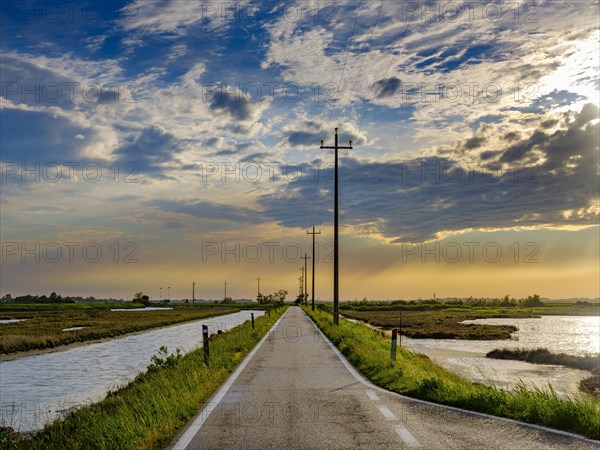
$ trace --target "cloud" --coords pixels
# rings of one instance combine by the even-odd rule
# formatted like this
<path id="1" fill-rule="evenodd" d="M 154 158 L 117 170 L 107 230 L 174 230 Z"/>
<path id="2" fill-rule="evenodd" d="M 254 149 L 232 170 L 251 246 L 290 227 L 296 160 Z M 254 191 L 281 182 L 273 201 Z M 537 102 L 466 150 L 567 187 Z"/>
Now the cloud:
<path id="1" fill-rule="evenodd" d="M 190 216 L 203 219 L 222 221 L 229 221 L 239 223 L 257 223 L 261 221 L 260 216 L 257 212 L 248 208 L 217 203 L 209 201 L 203 201 L 193 202 L 178 200 L 164 199 L 157 199 L 144 202 L 144 204 L 148 206 L 164 212 L 168 212 Z"/>
<path id="2" fill-rule="evenodd" d="M 131 142 L 120 147 L 113 155 L 124 163 L 133 163 L 143 173 L 153 174 L 159 176 L 168 168 L 169 164 L 177 161 L 176 155 L 181 152 L 184 148 L 185 143 L 178 139 L 172 134 L 160 127 L 156 126 L 151 126 L 143 129 L 139 135 Z"/>
<path id="3" fill-rule="evenodd" d="M 134 32 L 141 36 L 156 35 L 168 37 L 178 37 L 187 34 L 191 27 L 199 25 L 214 33 L 223 31 L 229 23 L 236 19 L 236 12 L 247 5 L 248 0 L 241 0 L 234 3 L 224 2 L 214 2 L 202 0 L 134 0 L 123 8 L 120 15 L 121 19 L 119 23 L 122 28 L 130 33 Z M 145 41 L 137 39 L 131 43 L 141 44 Z"/>
<path id="4" fill-rule="evenodd" d="M 333 139 L 331 127 L 327 123 L 317 120 L 312 120 L 302 119 L 294 123 L 283 128 L 283 137 L 286 143 L 292 148 L 309 148 L 314 149 L 319 147 L 321 139 L 325 141 L 325 145 L 333 145 L 333 142 L 327 142 Z M 346 146 L 348 139 L 352 141 L 354 145 L 363 145 L 367 143 L 367 138 L 365 133 L 359 130 L 353 124 L 343 123 L 339 128 L 339 134 L 344 141 L 339 143 L 339 145 Z"/>
<path id="5" fill-rule="evenodd" d="M 36 111 L 7 108 L 0 108 L 0 115 L 1 155 L 2 162 L 25 163 L 48 163 L 52 162 L 60 164 L 73 161 L 82 162 L 90 159 L 84 154 L 88 145 L 85 139 L 81 139 L 77 136 L 87 136 L 91 139 L 100 141 L 102 137 L 96 129 L 84 126 L 70 120 L 68 116 L 49 111 Z"/>
<path id="6" fill-rule="evenodd" d="M 213 93 L 213 98 L 210 104 L 210 110 L 217 113 L 223 113 L 227 114 L 233 119 L 241 121 L 250 121 L 256 119 L 257 116 L 260 110 L 251 100 L 249 96 L 245 95 L 238 91 L 228 92 L 221 90 L 220 91 Z"/>
<path id="7" fill-rule="evenodd" d="M 375 162 L 348 158 L 342 163 L 340 193 L 342 223 L 365 235 L 378 235 L 395 242 L 421 242 L 472 229 L 507 229 L 532 226 L 539 227 L 589 226 L 597 224 L 600 214 L 598 191 L 598 167 L 600 151 L 597 137 L 600 130 L 600 124 L 593 119 L 597 116 L 597 107 L 586 105 L 578 115 L 571 115 L 566 127 L 548 135 L 537 129 L 526 139 L 499 152 L 500 157 L 518 163 L 535 149 L 543 155 L 542 162 L 501 167 L 492 173 L 483 166 L 464 166 L 459 162 L 444 157 L 434 156 L 401 161 Z M 332 205 L 332 187 L 330 177 L 324 177 L 317 185 L 313 173 L 308 172 L 299 179 L 284 186 L 276 193 L 269 193 L 258 198 L 264 214 L 285 227 L 304 227 L 316 204 Z M 330 222 L 329 209 L 326 205 L 315 223 L 324 224 Z M 578 211 L 577 215 L 564 211 Z"/>
<path id="8" fill-rule="evenodd" d="M 400 87 L 401 83 L 400 78 L 395 77 L 388 78 L 379 80 L 373 84 L 373 88 L 375 92 L 376 98 L 382 98 L 389 97 L 395 94 Z"/>

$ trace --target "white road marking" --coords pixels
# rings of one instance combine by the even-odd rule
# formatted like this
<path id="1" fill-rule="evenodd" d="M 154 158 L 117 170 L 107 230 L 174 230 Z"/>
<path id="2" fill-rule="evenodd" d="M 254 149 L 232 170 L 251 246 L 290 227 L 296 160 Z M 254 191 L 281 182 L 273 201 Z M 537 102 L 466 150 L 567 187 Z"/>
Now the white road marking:
<path id="1" fill-rule="evenodd" d="M 408 431 L 404 425 L 400 424 L 394 426 L 396 432 L 405 443 L 408 447 L 417 448 L 421 447 L 421 445 L 413 435 Z"/>
<path id="2" fill-rule="evenodd" d="M 380 399 L 374 391 L 370 390 L 367 390 L 365 391 L 367 395 L 371 400 L 375 401 L 379 401 Z"/>
<path id="3" fill-rule="evenodd" d="M 374 384 L 359 373 L 338 350 L 337 348 L 317 326 L 313 320 L 307 315 L 320 335 L 322 339 L 326 342 L 342 363 L 353 376 L 358 381 L 364 385 L 380 392 L 414 403 L 424 404 L 432 407 L 454 411 L 462 414 L 480 417 L 492 420 L 514 424 L 520 427 L 538 430 L 548 433 L 559 435 L 575 439 L 579 441 L 598 445 L 600 441 L 592 439 L 573 433 L 555 429 L 539 425 L 523 422 L 517 420 L 459 408 L 410 397 L 382 388 Z"/>
<path id="4" fill-rule="evenodd" d="M 281 320 L 288 311 L 286 311 L 274 324 L 272 327 L 240 364 L 234 372 L 222 386 L 217 393 L 197 417 L 173 447 L 173 450 L 185 450 L 192 440 L 199 431 L 210 414 L 216 407 L 227 393 L 229 389 L 239 376 L 255 354 L 269 336 L 272 330 L 276 328 Z"/>
<path id="5" fill-rule="evenodd" d="M 391 421 L 396 420 L 396 416 L 394 414 L 387 406 L 383 405 L 376 405 L 378 409 L 385 418 L 387 420 Z"/>

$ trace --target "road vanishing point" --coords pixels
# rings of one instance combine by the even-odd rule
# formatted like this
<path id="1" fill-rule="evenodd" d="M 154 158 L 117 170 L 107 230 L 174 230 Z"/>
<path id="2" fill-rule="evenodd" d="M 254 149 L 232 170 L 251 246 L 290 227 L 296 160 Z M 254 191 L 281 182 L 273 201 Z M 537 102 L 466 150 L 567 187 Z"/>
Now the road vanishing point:
<path id="1" fill-rule="evenodd" d="M 451 408 L 405 397 L 377 387 L 360 375 L 319 330 L 300 307 L 290 307 L 197 415 L 171 444 L 171 449 L 392 449 L 415 448 L 447 450 L 454 449 L 503 449 L 518 450 L 541 449 L 600 449 L 600 442 L 582 438 L 571 434 L 478 413 Z"/>

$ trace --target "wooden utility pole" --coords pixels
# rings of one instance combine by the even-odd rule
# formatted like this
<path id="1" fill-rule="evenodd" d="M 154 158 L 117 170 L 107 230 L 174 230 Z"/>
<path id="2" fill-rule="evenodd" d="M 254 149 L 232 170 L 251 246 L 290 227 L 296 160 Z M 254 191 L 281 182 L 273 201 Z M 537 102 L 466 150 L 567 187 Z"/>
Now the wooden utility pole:
<path id="1" fill-rule="evenodd" d="M 193 291 L 192 294 L 192 299 L 194 303 L 195 301 L 195 287 L 196 283 L 194 282 L 192 282 Z"/>
<path id="2" fill-rule="evenodd" d="M 312 276 L 311 281 L 312 287 L 311 291 L 312 303 L 312 310 L 315 311 L 315 234 L 321 234 L 321 229 L 317 232 L 315 231 L 315 227 L 313 224 L 312 231 L 307 231 L 307 234 L 312 234 Z"/>
<path id="3" fill-rule="evenodd" d="M 257 289 L 257 297 L 260 296 L 260 283 L 261 279 L 259 276 L 257 279 L 258 284 Z"/>
<path id="4" fill-rule="evenodd" d="M 307 305 L 308 294 L 307 281 L 307 259 L 311 259 L 309 258 L 306 253 L 303 257 L 304 261 L 304 304 Z"/>
<path id="5" fill-rule="evenodd" d="M 338 129 L 336 126 L 335 131 L 335 143 L 333 147 L 323 145 L 323 141 L 322 139 L 320 149 L 334 149 L 334 157 L 335 161 L 334 168 L 335 172 L 334 179 L 334 291 L 333 295 L 334 309 L 334 324 L 339 325 L 339 242 L 338 237 L 339 223 L 338 219 L 339 213 L 339 207 L 338 203 L 339 199 L 339 188 L 338 165 L 338 149 L 352 149 L 352 140 L 349 141 L 349 146 L 338 146 Z"/>
<path id="6" fill-rule="evenodd" d="M 224 299 L 227 299 L 227 286 L 228 284 L 226 280 L 224 283 Z"/>

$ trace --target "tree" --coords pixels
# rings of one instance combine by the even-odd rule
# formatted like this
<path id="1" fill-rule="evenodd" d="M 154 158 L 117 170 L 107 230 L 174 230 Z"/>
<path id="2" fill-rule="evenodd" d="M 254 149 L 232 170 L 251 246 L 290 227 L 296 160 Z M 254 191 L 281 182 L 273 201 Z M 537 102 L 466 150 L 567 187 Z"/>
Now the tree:
<path id="1" fill-rule="evenodd" d="M 288 293 L 288 291 L 284 290 L 279 290 L 272 294 L 264 295 L 259 293 L 257 297 L 257 301 L 261 304 L 277 304 L 281 305 L 283 304 Z"/>
<path id="2" fill-rule="evenodd" d="M 529 307 L 540 306 L 544 305 L 540 298 L 541 297 L 537 294 L 532 295 L 534 296 L 528 296 L 527 299 L 522 300 L 522 306 Z"/>
<path id="3" fill-rule="evenodd" d="M 133 302 L 141 303 L 145 306 L 150 306 L 150 300 L 148 295 L 143 294 L 143 292 L 138 292 L 134 295 L 133 300 Z"/>

